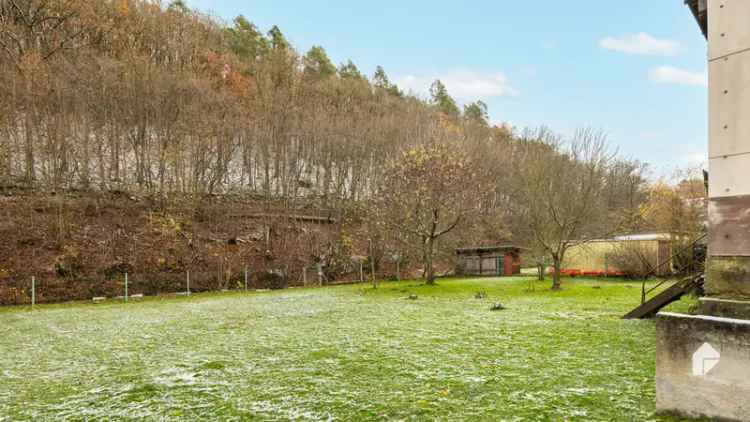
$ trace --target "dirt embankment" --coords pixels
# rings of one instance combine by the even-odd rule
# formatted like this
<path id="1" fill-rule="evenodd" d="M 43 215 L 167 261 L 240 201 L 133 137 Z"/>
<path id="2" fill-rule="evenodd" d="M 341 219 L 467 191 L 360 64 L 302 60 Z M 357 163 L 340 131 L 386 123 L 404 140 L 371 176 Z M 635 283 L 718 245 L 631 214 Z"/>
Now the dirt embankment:
<path id="1" fill-rule="evenodd" d="M 245 267 L 249 270 L 249 288 L 279 288 L 317 282 L 317 262 L 323 262 L 325 275 L 329 281 L 355 277 L 359 269 L 352 268 L 351 256 L 357 252 L 350 239 L 355 226 L 312 203 L 306 204 L 262 201 L 251 198 L 222 197 L 204 198 L 199 201 L 183 198 L 157 199 L 133 195 L 125 192 L 46 194 L 18 191 L 0 191 L 0 305 L 30 303 L 31 277 L 36 279 L 36 299 L 39 303 L 86 299 L 98 296 L 114 297 L 124 294 L 124 274 L 129 273 L 129 294 L 155 294 L 185 291 L 189 271 L 191 291 L 221 290 L 245 287 Z"/>

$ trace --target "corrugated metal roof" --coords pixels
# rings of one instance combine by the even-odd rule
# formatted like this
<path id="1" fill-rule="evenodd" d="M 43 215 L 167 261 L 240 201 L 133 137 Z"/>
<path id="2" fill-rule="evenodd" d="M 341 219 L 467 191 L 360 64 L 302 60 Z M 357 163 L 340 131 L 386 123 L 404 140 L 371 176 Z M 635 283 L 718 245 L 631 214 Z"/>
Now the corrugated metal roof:
<path id="1" fill-rule="evenodd" d="M 618 236 L 614 237 L 614 240 L 619 241 L 643 241 L 666 240 L 671 240 L 672 236 L 667 233 L 647 233 L 643 234 L 635 234 L 622 236 Z"/>
<path id="2" fill-rule="evenodd" d="M 632 234 L 615 236 L 611 238 L 589 239 L 573 242 L 573 244 L 579 244 L 603 242 L 608 243 L 614 242 L 635 241 L 667 241 L 672 239 L 673 235 L 668 233 L 636 233 Z"/>
<path id="3" fill-rule="evenodd" d="M 685 0 L 685 4 L 687 4 L 690 8 L 703 33 L 706 38 L 708 37 L 708 19 L 707 0 Z"/>

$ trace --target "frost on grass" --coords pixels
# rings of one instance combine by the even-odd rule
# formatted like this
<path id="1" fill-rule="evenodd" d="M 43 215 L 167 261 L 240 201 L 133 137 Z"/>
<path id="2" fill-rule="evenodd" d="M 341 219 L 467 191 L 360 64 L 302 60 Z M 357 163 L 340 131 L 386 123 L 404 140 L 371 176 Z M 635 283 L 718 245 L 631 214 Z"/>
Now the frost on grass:
<path id="1" fill-rule="evenodd" d="M 570 284 L 563 293 L 525 292 L 527 280 L 505 280 L 443 281 L 439 287 L 427 288 L 414 283 L 386 284 L 376 291 L 357 286 L 244 295 L 198 296 L 171 301 L 95 306 L 81 305 L 0 312 L 0 420 L 133 420 L 218 420 L 410 420 L 644 420 L 654 417 L 654 327 L 650 322 L 628 323 L 617 318 L 639 299 L 636 291 L 616 284 L 600 290 Z M 502 301 L 509 309 L 501 313 L 490 312 L 485 303 L 472 298 L 475 291 L 486 291 L 489 299 Z M 404 292 L 420 296 L 418 301 L 403 301 Z"/>

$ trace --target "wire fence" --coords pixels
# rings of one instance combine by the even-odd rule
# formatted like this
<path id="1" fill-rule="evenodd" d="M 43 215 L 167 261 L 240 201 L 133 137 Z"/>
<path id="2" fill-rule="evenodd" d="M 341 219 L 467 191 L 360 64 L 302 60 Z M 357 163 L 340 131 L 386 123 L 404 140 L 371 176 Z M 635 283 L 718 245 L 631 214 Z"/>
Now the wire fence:
<path id="1" fill-rule="evenodd" d="M 129 301 L 150 296 L 171 295 L 188 296 L 193 293 L 214 292 L 235 292 L 265 290 L 276 290 L 292 287 L 321 286 L 330 284 L 361 283 L 371 283 L 377 288 L 377 281 L 385 279 L 401 280 L 401 270 L 400 261 L 389 267 L 376 269 L 362 261 L 353 262 L 349 277 L 345 277 L 341 280 L 332 280 L 326 276 L 324 267 L 319 263 L 308 265 L 291 273 L 288 267 L 283 269 L 270 269 L 253 271 L 248 265 L 240 271 L 223 271 L 221 266 L 215 271 L 187 270 L 180 272 L 158 272 L 144 273 L 127 271 L 94 278 L 73 278 L 60 277 L 54 274 L 35 275 L 24 279 L 3 280 L 0 284 L 0 305 L 32 305 L 78 301 L 87 301 L 100 302 L 111 300 Z"/>
<path id="2" fill-rule="evenodd" d="M 94 281 L 84 280 L 71 281 L 33 276 L 26 281 L 6 282 L 0 289 L 0 305 L 27 305 L 34 306 L 39 304 L 89 300 L 96 302 L 102 302 L 108 300 L 121 300 L 126 302 L 150 296 L 171 295 L 182 295 L 187 296 L 193 293 L 208 292 L 248 291 L 288 288 L 287 284 L 280 275 L 277 282 L 260 285 L 257 278 L 253 279 L 250 272 L 247 268 L 239 277 L 224 281 L 220 281 L 210 275 L 187 271 L 179 275 L 173 273 L 157 275 L 151 274 L 147 276 L 125 273 L 111 279 Z M 275 278 L 267 275 L 266 279 Z"/>

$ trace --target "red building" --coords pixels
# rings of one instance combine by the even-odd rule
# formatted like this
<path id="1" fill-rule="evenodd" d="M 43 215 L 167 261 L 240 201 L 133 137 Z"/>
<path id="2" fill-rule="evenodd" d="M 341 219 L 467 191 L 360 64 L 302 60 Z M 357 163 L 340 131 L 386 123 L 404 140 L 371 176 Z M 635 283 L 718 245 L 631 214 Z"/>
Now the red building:
<path id="1" fill-rule="evenodd" d="M 500 245 L 496 246 L 463 248 L 456 250 L 458 258 L 456 268 L 456 275 L 475 276 L 511 276 L 520 274 L 521 270 L 521 248 L 513 245 Z"/>

